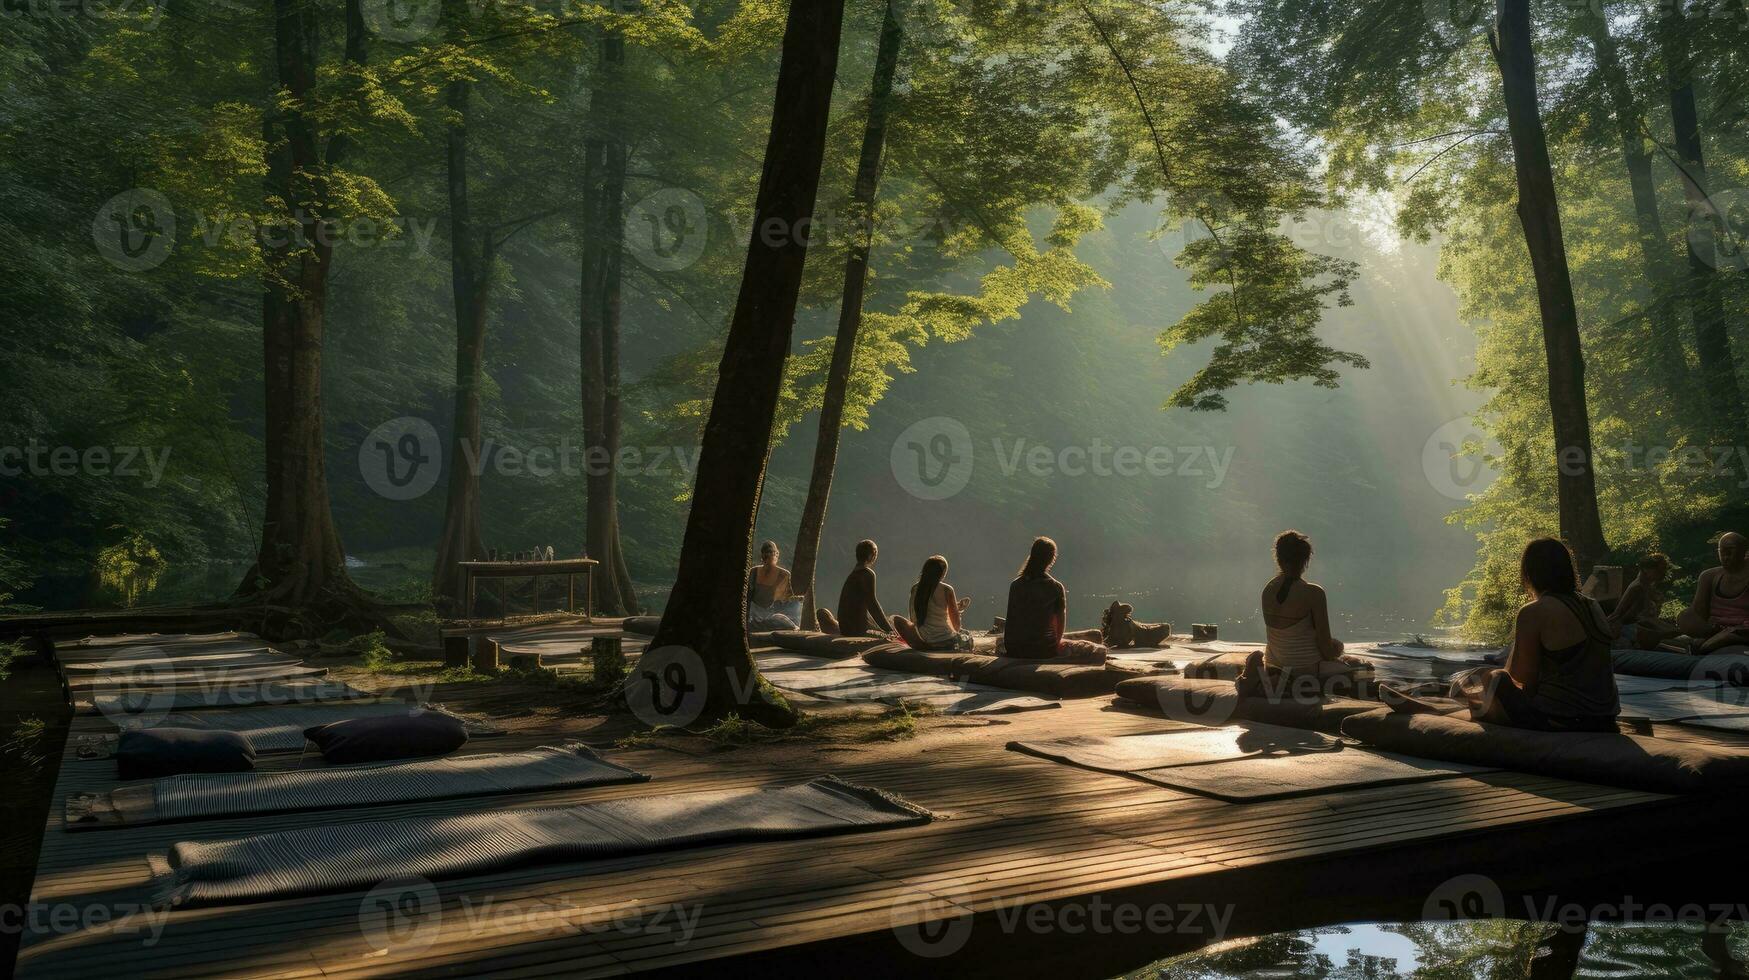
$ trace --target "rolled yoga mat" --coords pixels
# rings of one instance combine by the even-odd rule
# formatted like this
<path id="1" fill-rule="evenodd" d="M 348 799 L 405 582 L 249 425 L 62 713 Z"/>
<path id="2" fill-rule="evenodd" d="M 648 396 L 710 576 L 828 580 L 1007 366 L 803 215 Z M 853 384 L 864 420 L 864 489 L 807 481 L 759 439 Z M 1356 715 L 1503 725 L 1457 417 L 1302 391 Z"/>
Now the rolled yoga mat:
<path id="1" fill-rule="evenodd" d="M 158 779 L 147 785 L 121 787 L 106 794 L 78 794 L 68 799 L 66 827 L 69 831 L 171 821 L 306 810 L 364 807 L 449 798 L 648 781 L 648 775 L 605 761 L 588 747 L 575 743 L 560 747 L 545 746 L 523 752 L 474 754 L 401 762 L 292 771 L 181 775 Z"/>
<path id="2" fill-rule="evenodd" d="M 387 880 L 415 876 L 431 880 L 490 873 L 521 865 L 580 861 L 730 842 L 812 837 L 928 823 L 931 813 L 898 797 L 828 777 L 789 787 L 635 797 L 559 808 L 504 810 L 437 818 L 419 818 L 311 828 L 208 843 L 178 842 L 165 854 L 150 855 L 160 906 L 191 907 L 371 888 Z"/>

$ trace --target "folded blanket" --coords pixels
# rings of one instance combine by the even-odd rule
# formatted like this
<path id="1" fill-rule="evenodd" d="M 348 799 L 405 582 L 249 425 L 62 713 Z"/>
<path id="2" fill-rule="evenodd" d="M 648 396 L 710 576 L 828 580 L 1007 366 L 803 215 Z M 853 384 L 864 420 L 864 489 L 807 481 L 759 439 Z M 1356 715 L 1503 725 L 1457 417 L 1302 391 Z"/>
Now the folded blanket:
<path id="1" fill-rule="evenodd" d="M 1329 697 L 1306 701 L 1265 697 L 1239 697 L 1232 681 L 1190 678 L 1168 675 L 1153 675 L 1120 681 L 1116 687 L 1116 695 L 1123 701 L 1175 720 L 1210 726 L 1223 726 L 1239 719 L 1332 733 L 1338 730 L 1344 718 L 1378 709 L 1377 703 L 1342 697 Z"/>
<path id="2" fill-rule="evenodd" d="M 1349 717 L 1340 725 L 1340 733 L 1386 750 L 1432 759 L 1517 770 L 1588 782 L 1666 793 L 1734 792 L 1749 789 L 1749 751 L 1648 737 L 1606 733 L 1542 732 L 1482 723 L 1445 715 L 1403 714 L 1381 709 Z"/>

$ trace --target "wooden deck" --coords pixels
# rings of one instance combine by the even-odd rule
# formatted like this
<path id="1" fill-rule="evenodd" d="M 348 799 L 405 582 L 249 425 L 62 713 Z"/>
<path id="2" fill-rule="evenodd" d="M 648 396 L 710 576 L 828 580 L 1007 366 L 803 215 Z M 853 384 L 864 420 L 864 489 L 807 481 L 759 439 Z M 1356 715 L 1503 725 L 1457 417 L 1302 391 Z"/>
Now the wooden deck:
<path id="1" fill-rule="evenodd" d="M 1608 871 L 1629 882 L 1638 869 L 1695 851 L 1740 821 L 1741 803 L 1698 802 L 1510 772 L 1237 806 L 1005 751 L 1006 741 L 1072 733 L 1124 734 L 1166 730 L 1174 724 L 1095 700 L 995 719 L 929 719 L 918 736 L 901 742 L 723 748 L 692 738 L 610 753 L 612 759 L 655 775 L 649 784 L 73 833 L 63 831 L 57 801 L 44 840 L 32 904 L 45 922 L 89 922 L 25 933 L 19 976 L 283 977 L 400 975 L 583 976 L 647 970 L 687 971 L 706 959 L 739 958 L 738 967 L 843 973 L 1108 975 L 1217 940 L 1279 928 L 1389 916 L 1417 918 L 1430 893 L 1456 874 L 1485 873 L 1508 894 L 1598 872 L 1594 851 L 1574 841 L 1624 841 L 1676 822 L 1684 831 L 1673 849 L 1614 848 Z M 251 905 L 136 915 L 107 925 L 92 917 L 148 907 L 148 854 L 171 844 L 346 822 L 787 783 L 825 772 L 897 793 L 941 816 L 929 826 L 831 838 L 704 848 L 578 864 L 544 866 L 436 883 L 442 906 L 384 930 L 380 902 L 357 892 Z M 502 751 L 574 736 L 608 747 L 624 724 L 541 713 L 536 695 L 504 685 L 474 685 L 437 694 L 449 706 L 523 719 L 515 734 L 473 742 L 466 751 Z M 55 795 L 114 787 L 112 765 L 67 758 Z M 1153 928 L 1127 932 L 1111 910 L 1119 904 L 1153 916 Z M 262 768 L 293 768 L 294 756 L 262 757 Z M 103 730 L 101 719 L 80 717 L 73 731 Z M 1119 928 L 1093 935 L 1099 915 Z"/>

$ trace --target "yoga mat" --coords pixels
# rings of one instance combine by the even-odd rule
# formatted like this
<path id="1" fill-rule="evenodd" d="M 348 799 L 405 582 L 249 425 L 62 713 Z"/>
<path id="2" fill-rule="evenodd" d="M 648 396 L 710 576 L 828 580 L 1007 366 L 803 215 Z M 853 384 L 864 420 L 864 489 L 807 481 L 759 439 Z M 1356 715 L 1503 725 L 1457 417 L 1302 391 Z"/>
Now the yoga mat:
<path id="1" fill-rule="evenodd" d="M 113 720 L 121 731 L 173 728 L 236 732 L 246 738 L 257 753 L 301 751 L 306 743 L 304 732 L 309 728 L 355 718 L 405 716 L 417 710 L 444 711 L 439 705 L 421 706 L 398 700 L 349 704 L 308 704 L 252 707 L 240 709 L 172 712 L 160 719 L 119 717 Z M 118 734 L 74 735 L 99 748 L 100 754 L 87 754 L 82 745 L 78 756 L 82 759 L 107 758 L 113 756 Z M 496 734 L 501 732 L 482 719 L 458 715 L 471 737 Z"/>
<path id="2" fill-rule="evenodd" d="M 1120 774 L 1134 774 L 1156 769 L 1230 761 L 1261 755 L 1340 751 L 1342 743 L 1333 736 L 1313 731 L 1253 723 L 1219 728 L 1198 728 L 1124 737 L 1072 736 L 1052 740 L 1008 742 L 1007 749 L 1099 771 Z"/>
<path id="3" fill-rule="evenodd" d="M 492 634 L 487 637 L 489 641 L 497 643 L 502 662 L 514 657 L 538 657 L 540 665 L 577 664 L 589 660 L 594 638 L 622 635 L 612 628 L 570 625 L 562 626 L 529 628 L 501 634 Z M 646 641 L 641 638 L 622 637 L 622 650 L 628 654 L 645 648 Z"/>
<path id="4" fill-rule="evenodd" d="M 299 665 L 300 658 L 258 646 L 252 649 L 233 651 L 203 651 L 196 653 L 178 654 L 147 648 L 132 648 L 113 657 L 97 660 L 61 661 L 61 669 L 71 682 L 112 678 L 151 678 L 154 674 L 243 668 Z"/>
<path id="5" fill-rule="evenodd" d="M 574 742 L 563 747 L 545 746 L 523 752 L 462 755 L 412 761 L 291 771 L 180 775 L 111 790 L 106 799 L 95 794 L 80 794 L 68 799 L 68 830 L 226 816 L 382 805 L 458 797 L 646 781 L 649 776 L 605 761 L 587 747 Z"/>
<path id="6" fill-rule="evenodd" d="M 826 662 L 827 666 L 780 669 L 767 669 L 767 655 L 761 654 L 757 659 L 767 680 L 778 688 L 830 700 L 923 704 L 947 714 L 996 714 L 1059 707 L 1058 703 L 1004 689 L 953 681 L 942 677 L 907 674 L 860 665 L 848 666 L 840 662 Z"/>
<path id="7" fill-rule="evenodd" d="M 548 809 L 507 810 L 438 818 L 419 818 L 315 828 L 206 843 L 183 842 L 149 858 L 157 881 L 159 906 L 190 907 L 370 888 L 389 879 L 414 876 L 431 880 L 489 873 L 517 866 L 581 861 L 722 843 L 810 837 L 923 824 L 931 819 L 929 812 L 893 795 L 823 776 L 801 785 L 780 788 L 648 796 Z"/>
<path id="8" fill-rule="evenodd" d="M 67 642 L 56 642 L 57 654 L 61 651 L 95 651 L 146 645 L 163 647 L 217 643 L 226 641 L 247 640 L 260 644 L 260 639 L 256 634 L 233 631 L 223 631 L 204 634 L 120 634 L 104 636 L 90 636 L 80 640 Z"/>
<path id="9" fill-rule="evenodd" d="M 1132 777 L 1158 785 L 1234 802 L 1250 802 L 1460 776 L 1485 771 L 1477 767 L 1441 763 L 1344 746 L 1340 740 L 1320 733 L 1257 724 L 1114 738 L 1087 737 L 1009 744 L 1010 749 L 1070 765 Z"/>
<path id="10" fill-rule="evenodd" d="M 1749 715 L 1749 690 L 1737 687 L 1713 687 L 1642 692 L 1620 695 L 1621 718 L 1641 718 L 1653 721 L 1669 721 L 1692 717 Z"/>
<path id="11" fill-rule="evenodd" d="M 372 698 L 376 696 L 339 681 L 292 680 L 242 683 L 220 686 L 204 690 L 149 690 L 100 694 L 80 703 L 81 710 L 94 711 L 114 718 L 130 713 L 211 709 L 263 705 L 341 701 Z"/>
<path id="12" fill-rule="evenodd" d="M 102 674 L 67 678 L 68 688 L 76 695 L 91 695 L 124 691 L 147 691 L 151 689 L 192 688 L 214 689 L 233 684 L 320 677 L 326 674 L 327 668 L 299 666 L 295 664 L 287 665 L 205 670 L 148 670 L 135 673 Z"/>

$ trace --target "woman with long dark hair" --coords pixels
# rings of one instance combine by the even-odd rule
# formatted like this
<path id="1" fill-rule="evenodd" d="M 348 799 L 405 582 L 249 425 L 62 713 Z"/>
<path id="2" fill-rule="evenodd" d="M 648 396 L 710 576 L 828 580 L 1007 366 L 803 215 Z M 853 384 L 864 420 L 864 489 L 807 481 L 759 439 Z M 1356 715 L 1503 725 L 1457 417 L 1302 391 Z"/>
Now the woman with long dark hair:
<path id="1" fill-rule="evenodd" d="M 1024 659 L 1103 662 L 1106 648 L 1091 637 L 1099 635 L 1097 630 L 1085 635 L 1066 634 L 1067 615 L 1065 586 L 1049 574 L 1057 555 L 1057 545 L 1051 538 L 1041 536 L 1033 542 L 1026 561 L 1010 586 L 1003 635 L 1003 652 L 1005 656 Z"/>
<path id="2" fill-rule="evenodd" d="M 895 630 L 915 649 L 930 651 L 970 650 L 972 646 L 971 634 L 962 627 L 961 615 L 970 603 L 969 598 L 959 598 L 953 587 L 944 580 L 949 566 L 944 556 L 936 555 L 927 559 L 922 566 L 918 582 L 913 585 L 907 610 L 915 619 L 898 616 L 892 617 Z"/>
<path id="3" fill-rule="evenodd" d="M 1530 599 L 1518 612 L 1512 643 L 1504 668 L 1477 668 L 1454 677 L 1451 696 L 1467 704 L 1474 720 L 1543 731 L 1616 732 L 1620 708 L 1611 653 L 1613 636 L 1607 616 L 1595 601 L 1578 593 L 1579 578 L 1572 553 L 1560 539 L 1541 538 L 1528 543 L 1521 557 L 1521 582 Z M 1388 692 L 1383 699 L 1398 711 L 1430 710 L 1428 705 Z"/>

